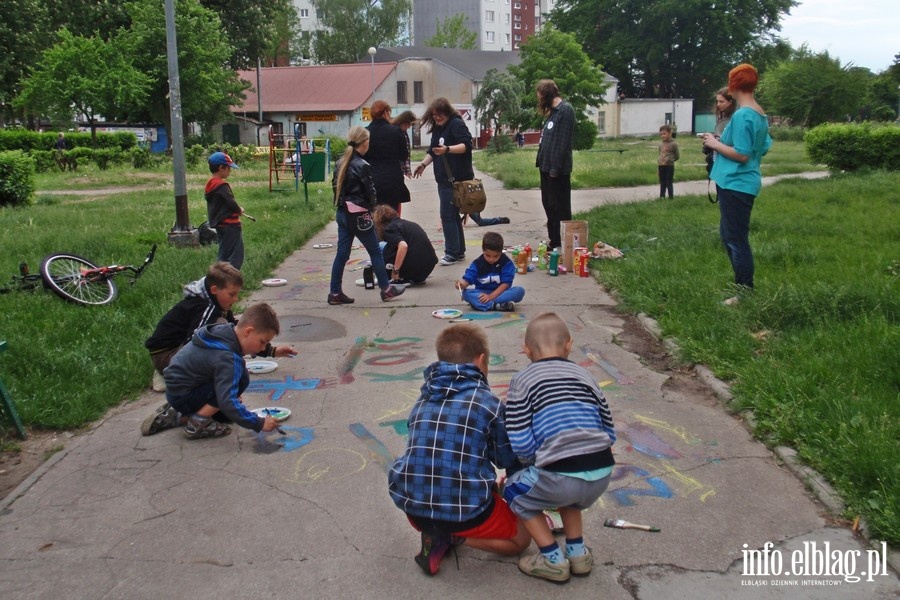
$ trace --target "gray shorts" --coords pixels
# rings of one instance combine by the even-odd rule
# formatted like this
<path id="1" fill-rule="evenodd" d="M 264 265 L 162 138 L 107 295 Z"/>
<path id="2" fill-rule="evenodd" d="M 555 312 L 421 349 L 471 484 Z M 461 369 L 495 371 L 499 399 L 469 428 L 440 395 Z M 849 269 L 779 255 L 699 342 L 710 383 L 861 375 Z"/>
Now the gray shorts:
<path id="1" fill-rule="evenodd" d="M 606 490 L 610 480 L 609 476 L 596 481 L 587 481 L 579 478 L 544 470 L 531 466 L 514 474 L 506 483 L 503 494 L 512 511 L 523 520 L 528 520 L 540 514 L 544 509 L 573 508 L 583 510 L 593 505 Z"/>

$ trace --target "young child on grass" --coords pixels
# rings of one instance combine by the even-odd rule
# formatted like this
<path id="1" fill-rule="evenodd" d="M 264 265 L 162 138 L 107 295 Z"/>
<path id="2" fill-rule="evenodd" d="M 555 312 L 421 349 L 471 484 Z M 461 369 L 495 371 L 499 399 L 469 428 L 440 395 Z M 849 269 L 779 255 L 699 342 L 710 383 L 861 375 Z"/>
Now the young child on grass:
<path id="1" fill-rule="evenodd" d="M 519 517 L 539 548 L 539 553 L 519 559 L 519 569 L 526 574 L 558 583 L 568 582 L 570 575 L 588 576 L 592 568 L 593 559 L 590 549 L 584 545 L 581 511 L 593 505 L 607 488 L 615 461 L 611 449 L 616 437 L 609 408 L 602 392 L 589 372 L 567 359 L 573 343 L 565 322 L 555 313 L 547 312 L 534 317 L 526 329 L 524 351 L 532 363 L 511 378 L 508 390 L 506 410 L 508 435 L 514 452 L 526 467 L 508 478 L 503 494 L 513 512 Z M 557 508 L 560 514 L 565 532 L 565 551 L 560 549 L 542 511 Z"/>
<path id="2" fill-rule="evenodd" d="M 293 356 L 297 353 L 290 347 L 275 349 L 270 343 L 280 330 L 277 315 L 270 305 L 262 303 L 251 306 L 242 315 L 237 324 L 227 323 L 211 324 L 196 330 L 189 344 L 181 348 L 164 371 L 168 410 L 158 411 L 154 419 L 153 433 L 183 424 L 186 437 L 192 439 L 223 436 L 230 433 L 231 427 L 225 423 L 231 422 L 248 429 L 268 432 L 276 428 L 278 422 L 272 417 L 257 417 L 242 404 L 241 395 L 249 384 L 249 375 L 243 356 L 248 355 Z"/>
<path id="3" fill-rule="evenodd" d="M 153 384 L 154 391 L 165 392 L 165 386 L 162 373 L 178 350 L 188 342 L 197 328 L 217 322 L 237 323 L 231 309 L 237 300 L 243 285 L 243 278 L 240 272 L 228 262 L 217 262 L 209 267 L 205 277 L 183 286 L 183 299 L 173 306 L 158 323 L 152 335 L 146 340 L 144 345 L 148 350 L 154 367 Z"/>
<path id="4" fill-rule="evenodd" d="M 482 311 L 515 311 L 515 302 L 521 302 L 525 294 L 524 288 L 512 285 L 516 272 L 516 266 L 508 256 L 503 253 L 504 238 L 496 232 L 488 232 L 483 236 L 482 247 L 482 255 L 475 259 L 467 269 L 462 278 L 455 283 L 461 293 L 463 299 L 476 309 Z M 474 284 L 474 289 L 468 288 Z"/>
<path id="5" fill-rule="evenodd" d="M 244 261 L 244 247 L 240 217 L 244 211 L 235 199 L 230 186 L 226 181 L 232 170 L 239 168 L 227 153 L 215 152 L 208 159 L 209 169 L 212 175 L 205 186 L 205 199 L 207 203 L 208 226 L 216 230 L 219 246 L 217 260 L 231 263 L 236 269 L 240 270 Z"/>
<path id="6" fill-rule="evenodd" d="M 658 172 L 660 187 L 660 198 L 664 198 L 667 192 L 669 199 L 673 199 L 674 164 L 680 157 L 679 148 L 677 143 L 673 138 L 673 129 L 671 125 L 665 124 L 659 128 L 661 140 L 659 147 Z"/>
<path id="7" fill-rule="evenodd" d="M 396 506 L 403 511 L 414 528 L 421 532 L 421 550 L 414 560 L 427 575 L 435 575 L 448 548 L 464 543 L 473 548 L 508 556 L 516 556 L 530 544 L 528 533 L 497 492 L 495 466 L 501 468 L 518 467 L 518 462 L 512 453 L 504 426 L 504 407 L 490 389 L 487 380 L 489 348 L 485 333 L 474 324 L 450 325 L 438 335 L 436 345 L 438 360 L 426 368 L 424 384 L 408 419 L 408 445 L 389 471 L 389 492 Z"/>

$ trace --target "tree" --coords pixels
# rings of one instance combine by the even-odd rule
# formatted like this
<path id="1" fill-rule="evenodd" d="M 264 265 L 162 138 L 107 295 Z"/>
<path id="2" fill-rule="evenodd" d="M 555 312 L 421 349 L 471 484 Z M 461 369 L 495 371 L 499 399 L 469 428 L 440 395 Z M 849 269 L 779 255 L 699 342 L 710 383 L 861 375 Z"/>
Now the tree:
<path id="1" fill-rule="evenodd" d="M 519 129 L 529 117 L 527 113 L 522 107 L 522 103 L 525 89 L 520 79 L 508 72 L 499 72 L 495 69 L 490 69 L 487 73 L 473 104 L 477 116 L 482 126 L 490 128 L 493 132 L 491 143 L 498 152 L 505 147 L 512 149 L 512 145 L 504 146 L 500 143 L 500 134 L 505 129 L 514 131 Z"/>
<path id="2" fill-rule="evenodd" d="M 438 47 L 468 49 L 477 49 L 478 33 L 467 28 L 467 17 L 462 12 L 442 20 L 436 19 L 436 32 L 434 36 L 425 42 L 425 46 L 430 47 Z"/>
<path id="3" fill-rule="evenodd" d="M 298 63 L 308 55 L 308 45 L 302 33 L 300 20 L 295 9 L 275 15 L 274 26 L 275 35 L 271 38 L 263 53 L 262 61 L 265 66 L 278 66 Z"/>
<path id="4" fill-rule="evenodd" d="M 856 115 L 860 108 L 864 104 L 867 87 L 866 74 L 871 75 L 866 69 L 864 74 L 850 65 L 842 67 L 838 59 L 832 59 L 827 52 L 812 53 L 804 45 L 792 59 L 783 62 L 763 75 L 759 85 L 760 101 L 769 113 L 786 117 L 798 126 L 809 127 L 832 121 L 846 121 Z"/>
<path id="5" fill-rule="evenodd" d="M 291 0 L 200 0 L 200 4 L 212 10 L 218 15 L 225 33 L 225 38 L 233 48 L 227 62 L 232 69 L 243 69 L 256 67 L 258 59 L 270 55 L 270 50 L 273 44 L 290 43 L 295 32 L 291 31 L 291 39 L 285 39 L 280 36 L 287 32 L 278 30 L 285 22 L 293 17 L 294 21 L 299 24 L 295 6 Z"/>
<path id="6" fill-rule="evenodd" d="M 601 106 L 604 102 L 603 96 L 610 84 L 605 81 L 605 73 L 583 51 L 573 35 L 561 32 L 548 24 L 539 34 L 533 35 L 520 48 L 520 64 L 510 66 L 509 71 L 525 85 L 526 91 L 523 97 L 523 108 L 532 115 L 531 124 L 537 126 L 540 122 L 540 117 L 535 110 L 536 105 L 535 86 L 542 79 L 553 79 L 559 88 L 562 96 L 574 107 L 578 121 L 586 121 L 585 110 L 588 106 Z"/>
<path id="7" fill-rule="evenodd" d="M 573 34 L 589 56 L 619 80 L 619 90 L 630 97 L 665 98 L 672 97 L 707 98 L 725 82 L 730 68 L 746 60 L 755 48 L 772 40 L 770 32 L 778 30 L 781 17 L 798 3 L 793 0 L 559 0 L 549 19 L 561 30 Z"/>
<path id="8" fill-rule="evenodd" d="M 106 42 L 98 37 L 75 36 L 64 28 L 57 33 L 58 43 L 45 51 L 34 71 L 24 80 L 21 93 L 15 101 L 16 105 L 31 112 L 50 116 L 59 121 L 72 122 L 74 114 L 84 116 L 91 128 L 92 140 L 96 142 L 96 119 L 101 116 L 113 119 L 124 113 L 126 107 L 146 100 L 150 85 L 150 78 L 136 69 L 113 41 Z"/>
<path id="9" fill-rule="evenodd" d="M 312 0 L 312 4 L 321 14 L 320 21 L 323 29 L 315 33 L 313 44 L 313 51 L 317 62 L 327 64 L 342 64 L 356 62 L 371 47 L 400 45 L 412 4 L 410 0 Z"/>
<path id="10" fill-rule="evenodd" d="M 70 31 L 73 35 L 87 38 L 95 36 L 107 41 L 122 27 L 127 27 L 130 21 L 126 7 L 126 2 L 117 0 L 42 0 L 47 8 L 50 19 L 50 31 L 55 32 L 64 27 Z"/>
<path id="11" fill-rule="evenodd" d="M 37 63 L 41 50 L 48 45 L 46 38 L 47 14 L 45 4 L 39 0 L 5 0 L 0 23 L 0 106 L 3 110 L 5 120 L 11 117 L 11 101 L 19 92 L 19 82 L 25 74 L 28 66 Z"/>
<path id="12" fill-rule="evenodd" d="M 233 48 L 226 41 L 218 16 L 195 0 L 180 0 L 176 7 L 176 24 L 183 119 L 185 123 L 196 121 L 206 130 L 218 122 L 231 118 L 230 107 L 240 102 L 243 90 L 250 86 L 249 82 L 240 80 L 235 72 L 226 66 Z M 128 5 L 132 25 L 117 36 L 139 69 L 151 77 L 151 89 L 147 102 L 134 105 L 130 115 L 131 119 L 165 123 L 168 132 L 172 130 L 168 98 L 169 90 L 164 4 L 155 0 L 139 0 Z"/>

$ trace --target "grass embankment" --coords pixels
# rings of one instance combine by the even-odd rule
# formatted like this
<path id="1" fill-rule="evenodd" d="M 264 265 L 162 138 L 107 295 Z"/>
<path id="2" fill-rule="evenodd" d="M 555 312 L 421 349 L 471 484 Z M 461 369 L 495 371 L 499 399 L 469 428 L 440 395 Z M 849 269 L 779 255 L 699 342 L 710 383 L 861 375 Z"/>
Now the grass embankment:
<path id="1" fill-rule="evenodd" d="M 184 250 L 167 245 L 167 234 L 175 220 L 171 172 L 137 173 L 122 169 L 100 172 L 82 168 L 74 178 L 76 189 L 89 180 L 98 186 L 140 184 L 150 180 L 169 185 L 169 190 L 133 192 L 106 196 L 49 196 L 40 192 L 64 180 L 57 174 L 39 175 L 36 205 L 20 208 L 0 208 L 0 287 L 18 272 L 18 262 L 25 260 L 36 274 L 43 256 L 61 251 L 79 254 L 97 264 L 139 264 L 153 243 L 159 244 L 156 260 L 132 288 L 125 275 L 118 278 L 119 298 L 106 307 L 82 307 L 65 302 L 48 291 L 16 292 L 0 295 L 0 339 L 8 340 L 8 351 L 0 356 L 0 372 L 26 425 L 38 428 L 76 428 L 103 415 L 109 407 L 136 396 L 149 384 L 152 368 L 143 344 L 161 316 L 180 298 L 183 284 L 201 278 L 216 256 L 216 245 Z M 229 178 L 239 203 L 259 221 L 243 223 L 247 258 L 244 266 L 245 294 L 254 289 L 290 254 L 324 226 L 333 216 L 330 190 L 323 184 L 310 184 L 310 200 L 307 206 L 301 184 L 299 193 L 293 193 L 293 182 L 284 185 L 292 191 L 269 193 L 265 166 L 245 164 Z M 195 226 L 207 218 L 202 189 L 188 193 L 190 221 Z M 189 181 L 204 183 L 209 175 L 198 167 L 189 174 Z"/>
<path id="2" fill-rule="evenodd" d="M 827 476 L 848 502 L 848 517 L 863 514 L 878 537 L 900 545 L 900 275 L 900 204 L 896 191 L 900 186 L 900 173 L 879 173 L 814 181 L 789 180 L 764 189 L 754 208 L 750 234 L 756 263 L 756 292 L 737 307 L 725 307 L 719 302 L 730 295 L 732 272 L 718 238 L 718 207 L 697 196 L 666 201 L 604 207 L 576 217 L 590 220 L 591 242 L 600 239 L 626 251 L 624 260 L 599 262 L 601 282 L 616 291 L 624 310 L 647 313 L 659 321 L 666 335 L 678 338 L 683 362 L 704 364 L 733 384 L 734 408 L 754 410 L 758 425 L 755 433 L 772 445 L 786 444 L 797 449 L 803 459 Z"/>
<path id="3" fill-rule="evenodd" d="M 572 189 L 583 189 L 605 187 L 628 187 L 658 183 L 657 163 L 659 139 L 634 139 L 628 138 L 617 140 L 598 140 L 592 150 L 574 153 L 574 166 L 572 176 Z M 503 181 L 505 189 L 530 189 L 540 187 L 539 172 L 535 167 L 536 147 L 526 147 L 510 153 L 492 155 L 485 152 L 476 153 L 475 160 L 477 168 Z M 779 142 L 774 144 L 762 163 L 762 171 L 765 176 L 796 173 L 824 169 L 811 163 L 806 155 L 802 142 Z M 681 159 L 676 163 L 675 182 L 706 179 L 705 156 L 702 152 L 699 140 L 696 136 L 681 136 L 676 140 L 679 144 Z"/>

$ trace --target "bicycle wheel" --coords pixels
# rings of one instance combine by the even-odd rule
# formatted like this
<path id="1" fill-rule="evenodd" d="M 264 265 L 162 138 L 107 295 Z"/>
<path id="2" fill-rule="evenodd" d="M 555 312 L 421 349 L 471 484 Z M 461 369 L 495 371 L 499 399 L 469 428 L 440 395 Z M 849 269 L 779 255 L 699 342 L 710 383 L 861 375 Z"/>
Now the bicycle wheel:
<path id="1" fill-rule="evenodd" d="M 104 277 L 100 277 L 89 279 L 83 276 L 84 271 L 98 268 L 86 259 L 76 255 L 63 253 L 51 254 L 43 259 L 40 268 L 41 275 L 46 285 L 56 294 L 66 300 L 83 305 L 104 305 L 110 303 L 117 297 L 118 291 L 115 282 L 111 279 Z"/>

